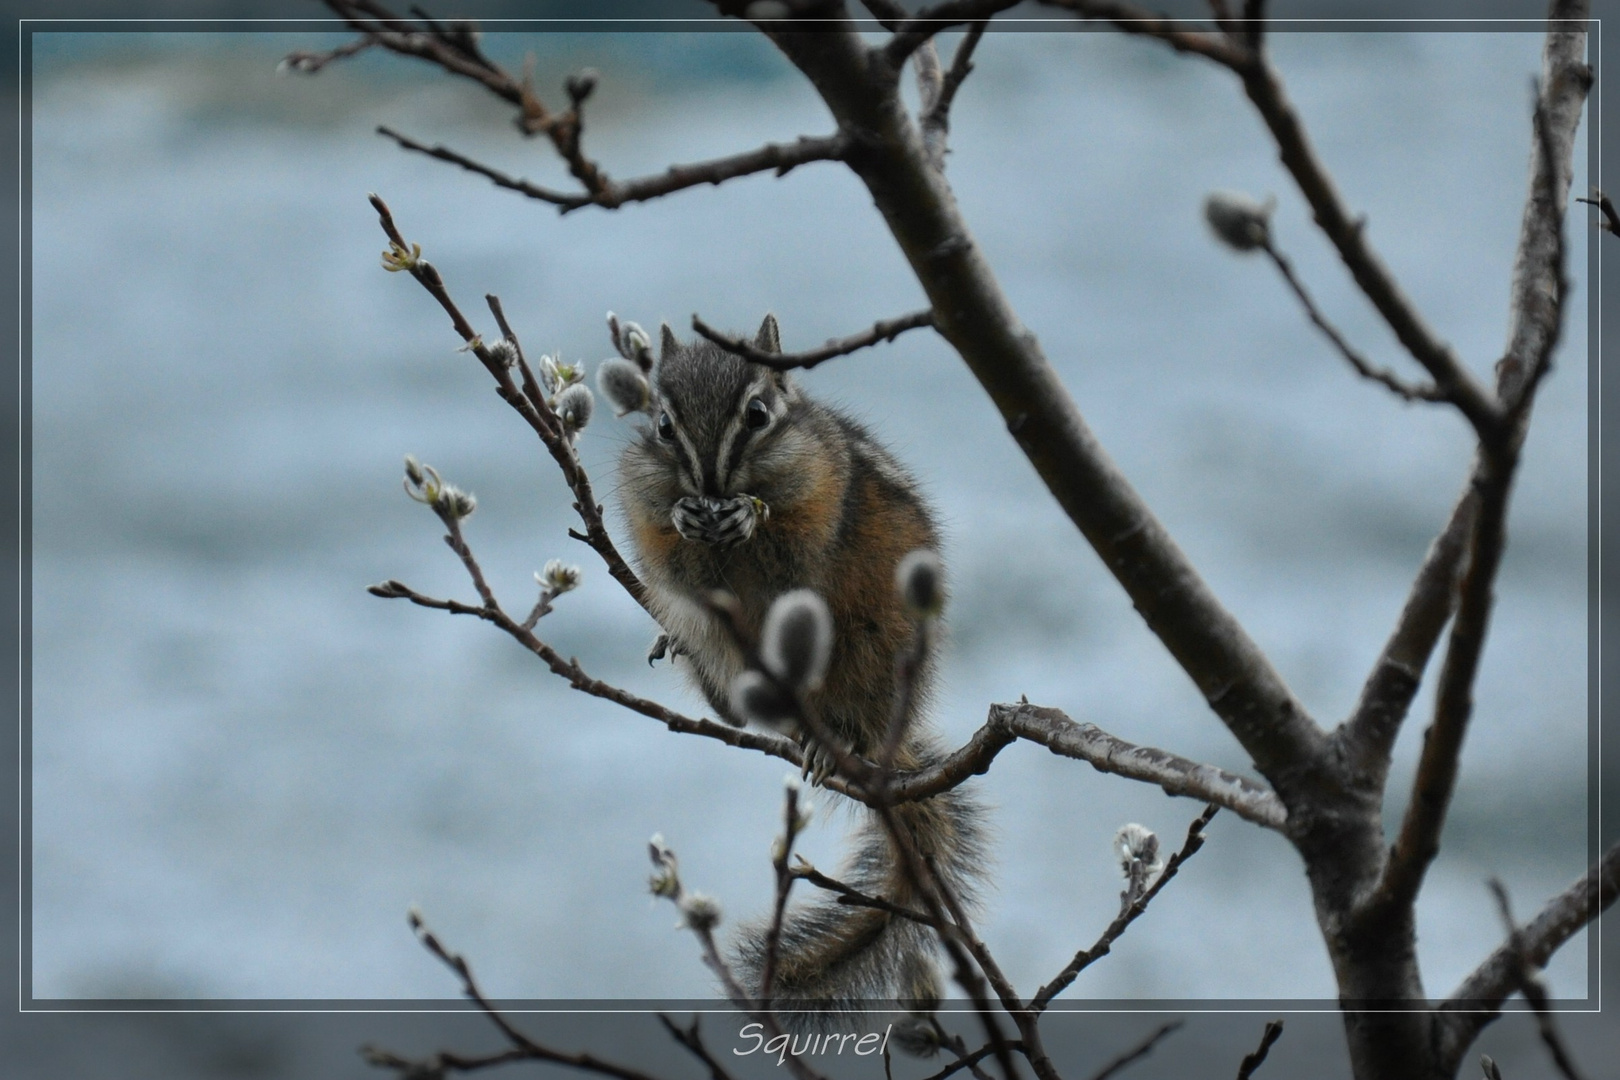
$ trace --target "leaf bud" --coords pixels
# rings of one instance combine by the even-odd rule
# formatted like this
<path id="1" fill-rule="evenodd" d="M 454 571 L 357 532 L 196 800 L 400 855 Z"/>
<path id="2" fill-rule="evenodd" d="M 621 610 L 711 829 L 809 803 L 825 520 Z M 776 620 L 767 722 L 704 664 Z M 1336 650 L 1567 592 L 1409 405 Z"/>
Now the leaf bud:
<path id="1" fill-rule="evenodd" d="M 610 358 L 598 365 L 597 387 L 617 418 L 629 413 L 645 411 L 651 406 L 651 392 L 649 384 L 638 365 L 626 359 Z"/>
<path id="2" fill-rule="evenodd" d="M 1245 252 L 1266 246 L 1270 243 L 1269 220 L 1276 204 L 1274 197 L 1269 197 L 1263 204 L 1242 193 L 1229 191 L 1216 191 L 1205 197 L 1204 216 L 1217 238 L 1237 252 Z"/>
<path id="3" fill-rule="evenodd" d="M 766 616 L 759 647 L 761 661 L 769 672 L 799 694 L 818 689 L 824 679 L 833 644 L 833 627 L 831 614 L 824 600 L 812 590 L 798 589 L 783 594 L 774 601 Z"/>
<path id="4" fill-rule="evenodd" d="M 594 397 L 588 387 L 580 383 L 574 383 L 567 386 L 557 395 L 553 404 L 566 432 L 571 436 L 584 429 L 590 421 L 594 407 Z"/>
<path id="5" fill-rule="evenodd" d="M 915 549 L 901 559 L 896 570 L 896 585 L 906 606 L 915 617 L 934 617 L 939 615 L 944 606 L 943 569 L 937 553 L 928 549 Z"/>
<path id="6" fill-rule="evenodd" d="M 729 699 L 730 710 L 738 719 L 770 725 L 780 725 L 796 720 L 798 713 L 797 704 L 778 687 L 776 683 L 763 673 L 755 670 L 748 670 L 739 674 L 731 684 Z"/>

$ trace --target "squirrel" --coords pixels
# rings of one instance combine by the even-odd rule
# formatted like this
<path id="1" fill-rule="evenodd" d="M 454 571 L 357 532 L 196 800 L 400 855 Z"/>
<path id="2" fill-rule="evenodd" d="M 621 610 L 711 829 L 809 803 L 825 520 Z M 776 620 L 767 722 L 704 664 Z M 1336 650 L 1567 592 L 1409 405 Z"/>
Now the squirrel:
<path id="1" fill-rule="evenodd" d="M 897 566 L 910 551 L 937 551 L 940 534 L 917 482 L 857 421 L 805 395 L 785 371 L 753 363 L 701 338 L 688 345 L 662 325 L 660 355 L 653 367 L 649 342 L 641 335 L 640 362 L 648 378 L 637 382 L 635 398 L 615 394 L 605 367 L 598 381 L 619 412 L 643 411 L 649 419 L 621 452 L 618 484 L 649 606 L 664 630 L 648 661 L 662 655 L 667 642 L 720 716 L 739 723 L 728 703 L 733 681 L 747 668 L 748 656 L 705 598 L 719 589 L 735 597 L 731 617 L 749 640 L 757 640 L 772 601 L 790 590 L 811 589 L 826 603 L 833 629 L 830 661 L 820 686 L 803 697 L 848 752 L 871 759 L 883 751 L 897 705 L 897 662 L 922 641 L 914 667 L 910 714 L 904 718 L 892 766 L 903 771 L 929 767 L 944 753 L 924 723 L 934 667 L 932 636 L 917 638 L 915 624 L 896 585 Z M 825 1027 L 838 1024 L 833 1012 L 859 1012 L 871 1001 L 896 1001 L 919 1017 L 937 1009 L 942 993 L 932 931 L 921 924 L 874 908 L 842 905 L 825 898 L 790 910 L 782 927 L 772 991 L 776 1006 L 798 1014 L 795 1024 Z M 900 825 L 953 893 L 969 906 L 975 898 L 984 863 L 982 807 L 960 788 L 893 808 Z M 845 872 L 846 883 L 903 907 L 924 908 L 892 839 L 874 813 L 862 822 L 856 851 Z M 764 965 L 766 925 L 744 927 L 729 958 L 745 987 L 757 993 Z M 776 319 L 767 314 L 755 338 L 755 348 L 780 353 Z M 816 748 L 801 735 L 808 763 L 818 762 Z M 820 777 L 831 769 L 825 753 L 811 772 Z"/>

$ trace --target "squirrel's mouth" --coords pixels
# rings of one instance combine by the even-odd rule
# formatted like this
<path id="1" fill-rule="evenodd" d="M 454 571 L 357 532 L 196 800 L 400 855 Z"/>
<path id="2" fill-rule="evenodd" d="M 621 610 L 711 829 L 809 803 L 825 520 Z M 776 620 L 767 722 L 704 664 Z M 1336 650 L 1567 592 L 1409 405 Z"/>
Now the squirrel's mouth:
<path id="1" fill-rule="evenodd" d="M 688 496 L 675 501 L 671 511 L 671 521 L 677 532 L 685 539 L 718 547 L 727 547 L 750 540 L 757 529 L 769 519 L 769 507 L 764 501 L 746 493 L 726 497 L 704 496 Z"/>

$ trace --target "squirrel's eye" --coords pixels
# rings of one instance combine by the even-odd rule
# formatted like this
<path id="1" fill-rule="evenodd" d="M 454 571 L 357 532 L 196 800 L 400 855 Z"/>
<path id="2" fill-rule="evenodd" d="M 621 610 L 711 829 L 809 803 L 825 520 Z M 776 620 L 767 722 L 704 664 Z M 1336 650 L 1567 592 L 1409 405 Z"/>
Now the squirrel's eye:
<path id="1" fill-rule="evenodd" d="M 661 412 L 657 422 L 657 432 L 660 437 L 667 441 L 673 441 L 674 437 L 674 427 L 672 421 L 667 412 Z"/>
<path id="2" fill-rule="evenodd" d="M 756 430 L 766 427 L 770 420 L 770 412 L 761 398 L 756 397 L 750 400 L 745 410 L 745 420 L 748 428 Z"/>

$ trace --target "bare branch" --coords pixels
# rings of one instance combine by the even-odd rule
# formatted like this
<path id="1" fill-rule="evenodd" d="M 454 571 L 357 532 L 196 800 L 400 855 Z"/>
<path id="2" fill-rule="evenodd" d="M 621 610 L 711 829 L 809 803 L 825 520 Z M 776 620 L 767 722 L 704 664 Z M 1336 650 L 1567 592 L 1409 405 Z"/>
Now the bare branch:
<path id="1" fill-rule="evenodd" d="M 1604 217 L 1597 223 L 1600 228 L 1613 234 L 1620 234 L 1620 216 L 1609 196 L 1603 190 L 1593 187 L 1591 198 L 1577 197 L 1576 201 L 1585 204 L 1596 206 Z"/>
<path id="2" fill-rule="evenodd" d="M 1353 775 L 1370 791 L 1383 791 L 1395 739 L 1421 682 L 1422 673 L 1454 608 L 1466 539 L 1471 535 L 1479 501 L 1470 484 L 1457 502 L 1444 529 L 1431 544 L 1411 588 L 1397 623 L 1368 677 L 1350 717 L 1334 736 Z"/>
<path id="3" fill-rule="evenodd" d="M 1435 336 L 1377 254 L 1366 241 L 1364 219 L 1351 217 L 1332 179 L 1318 158 L 1275 70 L 1258 54 L 1250 54 L 1233 68 L 1273 136 L 1284 163 L 1311 207 L 1317 224 L 1334 245 L 1359 287 L 1380 313 L 1405 348 L 1432 376 L 1441 395 L 1455 403 L 1483 437 L 1490 437 L 1500 423 L 1499 405 L 1465 368 L 1448 345 Z"/>
<path id="4" fill-rule="evenodd" d="M 711 1053 L 703 1042 L 700 1031 L 700 1016 L 694 1013 L 690 1026 L 686 1028 L 679 1027 L 665 1014 L 659 1013 L 657 1017 L 673 1038 L 708 1068 L 712 1080 L 732 1080 L 732 1075 Z"/>
<path id="5" fill-rule="evenodd" d="M 892 68 L 897 71 L 911 54 L 939 33 L 957 25 L 987 20 L 996 14 L 1016 5 L 1021 0 L 945 0 L 941 3 L 924 9 L 900 24 L 891 38 L 881 49 L 881 54 Z"/>
<path id="6" fill-rule="evenodd" d="M 1620 892 L 1620 842 L 1609 848 L 1581 879 L 1547 902 L 1536 916 L 1520 930 L 1519 942 L 1507 941 L 1496 949 L 1454 991 L 1440 1007 L 1450 1060 L 1457 1060 L 1480 1030 L 1499 1016 L 1501 1004 L 1516 988 L 1515 971 L 1521 963 L 1542 967 L 1557 949 L 1614 903 Z"/>
<path id="7" fill-rule="evenodd" d="M 987 722 L 967 743 L 932 769 L 897 776 L 890 784 L 889 797 L 896 801 L 924 798 L 955 786 L 969 776 L 984 772 L 999 751 L 1018 738 L 1041 744 L 1057 755 L 1079 759 L 1102 771 L 1158 785 L 1169 794 L 1189 797 L 1227 809 L 1253 823 L 1281 831 L 1286 827 L 1287 812 L 1273 791 L 1250 779 L 1149 747 L 1141 747 L 1106 733 L 1091 723 L 1076 723 L 1060 710 L 1025 703 L 992 705 Z"/>
<path id="8" fill-rule="evenodd" d="M 1229 36 L 1197 33 L 1131 5 L 1101 0 L 1045 0 L 1089 19 L 1108 19 L 1127 32 L 1158 38 L 1180 51 L 1201 54 L 1238 74 L 1248 95 L 1273 135 L 1283 161 L 1312 209 L 1317 224 L 1334 245 L 1360 288 L 1381 314 L 1406 349 L 1432 375 L 1441 396 L 1454 402 L 1484 438 L 1492 434 L 1501 421 L 1498 405 L 1455 356 L 1450 347 L 1434 335 L 1364 237 L 1365 220 L 1352 217 L 1316 154 L 1279 78 L 1257 47 L 1260 21 L 1245 23 L 1250 43 L 1239 43 Z M 1258 5 L 1247 5 L 1244 18 L 1259 14 Z"/>
<path id="9" fill-rule="evenodd" d="M 1184 1021 L 1178 1019 L 1163 1024 L 1135 1046 L 1116 1057 L 1091 1076 L 1090 1080 L 1104 1080 L 1149 1054 L 1160 1041 L 1183 1026 Z"/>
<path id="10" fill-rule="evenodd" d="M 515 1061 L 530 1060 L 561 1064 L 599 1075 L 615 1077 L 619 1080 L 657 1080 L 649 1074 L 604 1060 L 588 1053 L 571 1053 L 557 1050 L 535 1041 L 517 1029 L 486 997 L 473 976 L 470 965 L 463 956 L 448 949 L 426 925 L 414 907 L 409 913 L 410 925 L 424 946 L 461 979 L 463 992 L 500 1031 L 512 1046 L 508 1050 L 478 1057 L 439 1053 L 424 1061 L 413 1061 L 387 1051 L 368 1046 L 364 1052 L 369 1063 L 395 1069 L 405 1078 L 424 1077 L 442 1077 L 447 1070 L 466 1072 Z"/>
<path id="11" fill-rule="evenodd" d="M 1569 1080 L 1582 1080 L 1569 1052 L 1557 1030 L 1550 1011 L 1548 995 L 1544 983 L 1536 976 L 1534 967 L 1527 958 L 1522 934 L 1513 916 L 1509 896 L 1505 887 L 1498 879 L 1493 878 L 1488 882 L 1498 905 L 1508 936 L 1508 944 L 1513 952 L 1512 974 L 1518 989 L 1532 1007 L 1540 1035 L 1560 1072 Z"/>
<path id="12" fill-rule="evenodd" d="M 1316 325 L 1360 376 L 1383 385 L 1405 401 L 1447 401 L 1446 395 L 1435 385 L 1416 386 L 1404 382 L 1389 369 L 1376 367 L 1352 347 L 1319 310 L 1293 270 L 1290 262 L 1269 239 L 1262 242 L 1260 247 L 1271 259 L 1304 308 L 1311 322 Z"/>
<path id="13" fill-rule="evenodd" d="M 825 361 L 882 342 L 890 342 L 906 331 L 935 325 L 932 310 L 923 310 L 891 319 L 877 321 L 870 329 L 839 339 L 829 339 L 822 348 L 799 353 L 785 354 L 768 352 L 757 348 L 745 338 L 722 333 L 711 327 L 694 313 L 692 323 L 695 332 L 730 352 L 749 360 L 781 371 L 812 368 Z"/>
<path id="14" fill-rule="evenodd" d="M 1376 888 L 1358 908 L 1356 918 L 1379 918 L 1411 903 L 1436 852 L 1455 784 L 1461 748 L 1472 710 L 1472 689 L 1489 622 L 1495 578 L 1505 544 L 1505 520 L 1511 487 L 1536 388 L 1547 370 L 1561 333 L 1567 292 L 1562 228 L 1574 129 L 1591 75 L 1581 64 L 1585 34 L 1553 31 L 1548 34 L 1544 55 L 1545 91 L 1537 94 L 1534 116 L 1535 156 L 1515 272 L 1514 315 L 1508 351 L 1498 371 L 1498 396 L 1510 405 L 1501 434 L 1482 435 L 1472 479 L 1479 503 L 1470 536 L 1468 565 L 1462 579 L 1445 660 L 1439 676 L 1434 721 L 1425 736 L 1412 793 L 1401 828 Z M 1554 21 L 1562 17 L 1555 3 Z"/>
<path id="15" fill-rule="evenodd" d="M 1151 886 L 1115 918 L 1091 947 L 1080 950 L 1058 975 L 1035 994 L 1029 1005 L 1031 1011 L 1038 1014 L 1046 1009 L 1054 998 L 1070 985 L 1086 967 L 1110 952 L 1112 945 L 1145 910 L 1154 897 L 1174 878 L 1183 863 L 1201 848 L 1205 839 L 1203 831 L 1218 811 L 1218 807 L 1210 805 L 1190 824 L 1183 847 L 1167 861 L 1163 870 Z"/>
<path id="16" fill-rule="evenodd" d="M 776 880 L 776 890 L 771 921 L 767 929 L 764 941 L 764 956 L 758 996 L 762 1005 L 768 1006 L 771 998 L 788 898 L 797 875 L 788 867 L 793 847 L 805 821 L 799 810 L 799 788 L 790 784 L 784 795 L 784 831 L 773 854 L 772 864 Z"/>
<path id="17" fill-rule="evenodd" d="M 374 193 L 369 198 L 379 217 L 379 222 L 398 256 L 393 262 L 409 272 L 432 295 L 451 318 L 452 325 L 497 383 L 498 394 L 529 424 L 558 465 L 575 499 L 574 507 L 585 527 L 585 534 L 569 533 L 589 544 L 603 560 L 612 576 L 642 608 L 647 606 L 645 588 L 614 545 L 605 527 L 604 509 L 595 499 L 593 486 L 561 424 L 537 386 L 519 349 L 519 364 L 525 386 L 521 389 L 513 382 L 511 371 L 491 354 L 476 331 L 451 298 L 438 270 L 420 256 L 420 248 L 406 244 L 385 202 Z M 510 330 L 495 298 L 487 298 L 504 333 Z"/>
<path id="18" fill-rule="evenodd" d="M 497 607 L 489 608 L 425 596 L 395 579 L 367 588 L 372 595 L 387 599 L 404 599 L 423 607 L 477 617 L 497 626 L 546 663 L 551 672 L 567 680 L 572 688 L 609 701 L 661 722 L 672 732 L 698 735 L 731 745 L 764 753 L 798 766 L 802 766 L 802 753 L 792 741 L 780 737 L 745 730 L 711 720 L 691 718 L 592 677 L 573 659 L 566 660 L 549 645 Z M 846 790 L 841 786 L 829 785 L 835 790 Z"/>
<path id="19" fill-rule="evenodd" d="M 1177 51 L 1206 57 L 1229 67 L 1234 67 L 1243 62 L 1248 55 L 1247 49 L 1227 35 L 1195 30 L 1168 17 L 1131 4 L 1104 0 L 1041 0 L 1048 5 L 1068 10 L 1089 20 L 1109 21 L 1125 32 L 1162 41 Z"/>
<path id="20" fill-rule="evenodd" d="M 327 51 L 318 52 L 298 50 L 287 54 L 278 65 L 279 71 L 292 71 L 304 74 L 316 74 L 330 63 L 351 57 L 378 43 L 376 38 L 369 35 L 365 35 Z"/>
<path id="21" fill-rule="evenodd" d="M 1266 1059 L 1272 1046 L 1281 1036 L 1284 1024 L 1280 1018 L 1267 1023 L 1263 1032 L 1261 1040 L 1256 1050 L 1245 1056 L 1240 1065 L 1237 1080 L 1248 1080 Z"/>
<path id="22" fill-rule="evenodd" d="M 723 183 L 728 180 L 771 170 L 779 177 L 799 166 L 813 161 L 840 160 L 846 152 L 847 141 L 839 135 L 820 137 L 804 136 L 792 143 L 770 143 L 749 152 L 697 163 L 673 165 L 665 172 L 626 181 L 608 181 L 594 193 L 569 193 L 547 188 L 502 172 L 441 145 L 427 146 L 384 125 L 376 129 L 403 148 L 454 164 L 489 179 L 498 186 L 556 206 L 563 213 L 591 205 L 612 209 L 631 203 L 651 200 L 686 188 Z"/>
<path id="23" fill-rule="evenodd" d="M 956 93 L 973 69 L 971 58 L 989 24 L 989 18 L 972 22 L 957 48 L 950 68 L 942 77 L 934 94 L 924 99 L 919 121 L 925 152 L 936 169 L 943 169 L 945 156 L 948 148 L 949 115 Z"/>
<path id="24" fill-rule="evenodd" d="M 802 862 L 790 870 L 793 876 L 839 896 L 839 903 L 878 910 L 925 925 L 936 928 L 938 924 L 932 916 L 901 906 L 881 897 L 877 897 L 864 893 L 841 881 L 825 875 L 806 862 Z"/>

